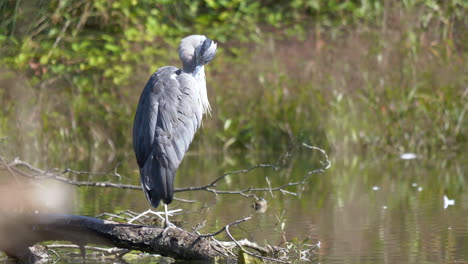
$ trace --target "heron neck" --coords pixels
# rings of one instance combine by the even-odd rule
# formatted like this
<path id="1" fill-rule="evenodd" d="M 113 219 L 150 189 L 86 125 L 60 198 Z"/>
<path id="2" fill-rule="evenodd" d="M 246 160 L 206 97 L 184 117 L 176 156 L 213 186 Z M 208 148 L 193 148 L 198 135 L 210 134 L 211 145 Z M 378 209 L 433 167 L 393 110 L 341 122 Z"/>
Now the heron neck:
<path id="1" fill-rule="evenodd" d="M 195 63 L 183 63 L 183 71 L 187 73 L 191 74 L 195 71 L 195 67 L 196 67 Z"/>
<path id="2" fill-rule="evenodd" d="M 206 84 L 206 79 L 204 70 L 204 66 L 201 66 L 200 68 L 194 76 L 195 79 L 198 84 L 199 90 L 198 88 L 202 110 L 203 114 L 210 114 L 211 116 L 211 108 L 208 100 Z"/>

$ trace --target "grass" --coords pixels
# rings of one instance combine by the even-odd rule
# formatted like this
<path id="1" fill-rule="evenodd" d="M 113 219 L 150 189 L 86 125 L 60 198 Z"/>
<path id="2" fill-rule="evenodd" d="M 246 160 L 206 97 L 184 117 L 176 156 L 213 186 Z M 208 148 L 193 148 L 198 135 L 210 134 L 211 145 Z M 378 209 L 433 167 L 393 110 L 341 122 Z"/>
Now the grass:
<path id="1" fill-rule="evenodd" d="M 344 154 L 357 151 L 371 151 L 383 153 L 398 153 L 407 151 L 428 154 L 443 150 L 462 151 L 466 140 L 466 128 L 463 121 L 467 106 L 466 74 L 464 68 L 466 61 L 465 47 L 455 47 L 453 39 L 439 39 L 425 31 L 416 33 L 403 25 L 392 25 L 398 29 L 391 30 L 372 27 L 352 27 L 335 39 L 322 31 L 310 32 L 305 40 L 266 40 L 265 44 L 254 47 L 248 53 L 255 54 L 246 58 L 247 62 L 230 65 L 228 75 L 224 72 L 214 72 L 211 84 L 215 86 L 215 93 L 218 97 L 215 115 L 219 118 L 218 127 L 224 127 L 223 136 L 240 145 L 255 148 L 284 148 L 291 142 L 305 140 L 314 144 L 326 146 Z M 412 43 L 415 34 L 418 43 Z"/>

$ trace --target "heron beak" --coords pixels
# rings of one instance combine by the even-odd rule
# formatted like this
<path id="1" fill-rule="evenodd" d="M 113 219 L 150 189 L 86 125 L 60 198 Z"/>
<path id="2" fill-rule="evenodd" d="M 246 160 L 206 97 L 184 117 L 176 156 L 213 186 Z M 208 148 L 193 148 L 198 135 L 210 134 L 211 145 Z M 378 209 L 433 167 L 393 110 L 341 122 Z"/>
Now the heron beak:
<path id="1" fill-rule="evenodd" d="M 209 62 L 213 59 L 216 53 L 217 45 L 215 42 L 208 38 L 206 38 L 203 42 L 201 46 L 195 50 L 194 58 L 196 66 L 193 72 L 193 76 L 195 76 L 203 69 L 203 65 L 204 65 Z"/>
<path id="2" fill-rule="evenodd" d="M 206 52 L 207 51 L 209 50 L 211 46 L 213 41 L 211 39 L 207 38 L 204 41 L 200 50 L 200 56 L 203 57 Z"/>

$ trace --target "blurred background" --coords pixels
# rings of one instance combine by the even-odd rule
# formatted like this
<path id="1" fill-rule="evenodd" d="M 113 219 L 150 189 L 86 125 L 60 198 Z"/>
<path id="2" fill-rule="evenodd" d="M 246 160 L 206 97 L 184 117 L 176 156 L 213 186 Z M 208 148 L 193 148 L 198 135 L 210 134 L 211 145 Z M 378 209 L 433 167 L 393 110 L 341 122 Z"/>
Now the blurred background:
<path id="1" fill-rule="evenodd" d="M 324 174 L 312 176 L 307 185 L 292 189 L 299 196 L 261 193 L 270 203 L 267 212 L 256 216 L 237 236 L 278 245 L 284 240 L 320 242 L 322 246 L 312 260 L 327 263 L 437 263 L 468 260 L 468 204 L 466 167 L 468 88 L 468 2 L 461 0 L 350 0 L 342 1 L 302 0 L 284 1 L 262 0 L 175 0 L 0 0 L 0 154 L 7 159 L 18 157 L 42 169 L 63 168 L 97 172 L 112 169 L 118 164 L 124 183 L 140 184 L 132 147 L 132 123 L 138 99 L 147 80 L 156 69 L 165 65 L 179 66 L 177 47 L 181 38 L 191 34 L 203 34 L 219 43 L 217 57 L 205 67 L 209 100 L 213 109 L 212 116 L 205 119 L 178 173 L 176 187 L 202 185 L 229 171 L 245 168 L 258 163 L 275 163 L 285 152 L 294 154 L 282 172 L 256 171 L 247 177 L 232 177 L 226 183 L 226 189 L 266 185 L 266 177 L 275 185 L 300 179 L 306 172 L 318 166 L 320 156 L 297 146 L 304 142 L 326 149 L 333 167 Z M 144 196 L 140 191 L 87 188 L 71 188 L 53 192 L 71 200 L 53 209 L 92 216 L 131 208 L 136 211 L 149 208 Z M 201 192 L 180 193 L 180 197 L 201 200 L 196 204 L 173 203 L 174 209 L 199 210 L 202 214 L 181 216 L 187 228 L 208 218 L 207 233 L 251 213 L 251 200 L 230 196 L 215 197 Z M 0 183 L 9 186 L 12 176 L 0 170 Z M 453 205 L 444 204 L 444 198 L 455 201 Z M 100 181 L 117 179 L 93 178 Z"/>

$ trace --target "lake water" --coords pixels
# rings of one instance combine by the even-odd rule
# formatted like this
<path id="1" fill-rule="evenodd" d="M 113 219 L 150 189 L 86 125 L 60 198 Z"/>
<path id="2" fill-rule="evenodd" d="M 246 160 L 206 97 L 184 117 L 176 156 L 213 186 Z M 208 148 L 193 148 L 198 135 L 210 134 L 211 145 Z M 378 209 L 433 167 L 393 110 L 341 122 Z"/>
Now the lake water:
<path id="1" fill-rule="evenodd" d="M 321 246 L 303 256 L 313 263 L 468 263 L 468 210 L 466 164 L 462 162 L 463 157 L 447 156 L 446 159 L 430 159 L 418 156 L 409 160 L 401 158 L 413 158 L 399 154 L 376 158 L 374 157 L 359 156 L 336 157 L 337 155 L 329 153 L 332 167 L 324 172 L 310 175 L 306 184 L 284 188 L 291 193 L 257 192 L 256 195 L 267 200 L 267 207 L 263 213 L 255 210 L 252 206 L 257 201 L 252 197 L 244 197 L 238 194 L 214 194 L 205 191 L 178 192 L 176 198 L 196 201 L 191 203 L 175 201 L 170 205 L 170 209 L 182 209 L 182 213 L 171 218 L 186 230 L 207 219 L 205 227 L 200 230 L 201 233 L 215 232 L 227 224 L 251 215 L 252 219 L 230 229 L 237 239 L 247 238 L 260 244 L 282 245 L 284 241 L 306 241 L 305 244 Z M 226 172 L 249 168 L 259 163 L 270 164 L 276 163 L 281 155 L 232 155 L 215 153 L 216 154 L 187 155 L 178 172 L 175 187 L 201 186 L 209 183 Z M 117 213 L 126 210 L 141 212 L 150 208 L 143 193 L 137 190 L 122 190 L 113 188 L 67 187 L 67 196 L 73 198 L 67 205 L 69 213 L 94 216 L 104 212 Z M 217 185 L 218 190 L 236 190 L 250 187 L 276 187 L 289 182 L 300 181 L 307 172 L 320 167 L 319 161 L 323 157 L 318 152 L 309 150 L 291 156 L 280 171 L 271 168 L 259 168 L 247 173 L 229 175 Z M 93 167 L 93 171 L 106 171 L 120 161 L 119 172 L 123 177 L 120 181 L 122 183 L 139 185 L 139 176 L 132 154 L 96 166 L 86 165 L 85 168 L 76 168 L 70 165 L 73 169 L 88 170 L 88 166 Z M 78 180 L 106 181 L 120 182 L 116 177 L 89 176 L 90 175 L 74 176 Z M 219 239 L 227 239 L 225 235 L 218 236 Z"/>

